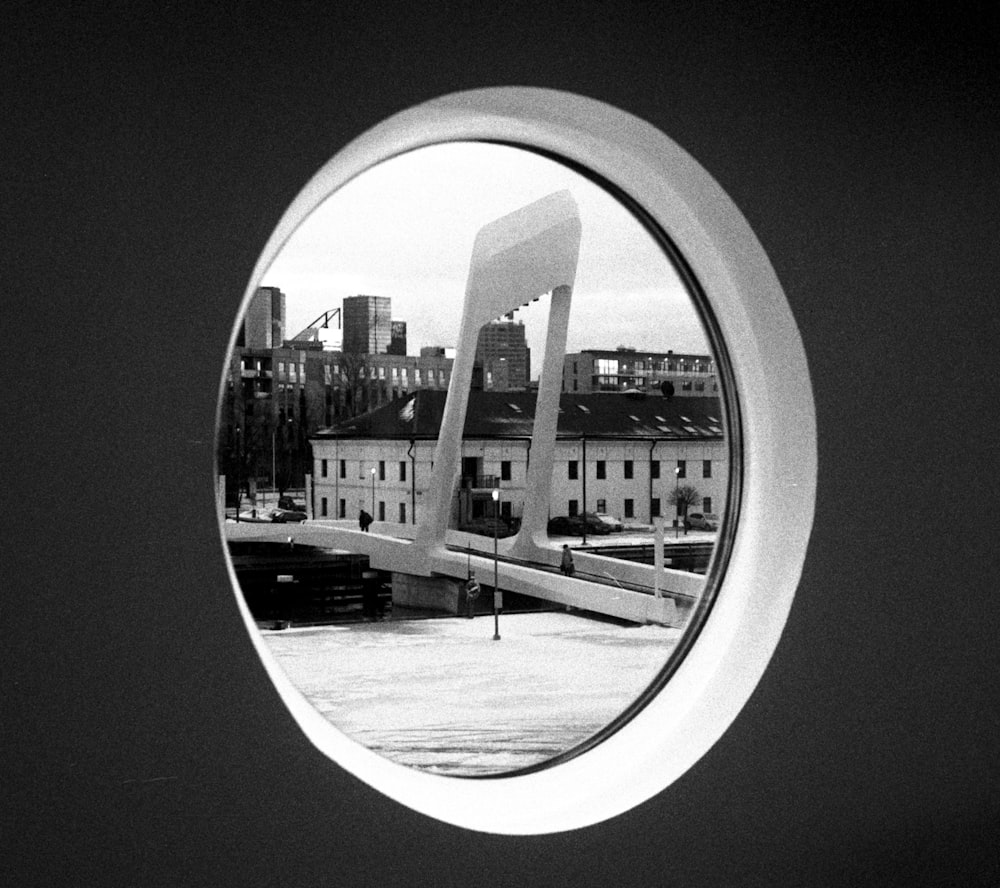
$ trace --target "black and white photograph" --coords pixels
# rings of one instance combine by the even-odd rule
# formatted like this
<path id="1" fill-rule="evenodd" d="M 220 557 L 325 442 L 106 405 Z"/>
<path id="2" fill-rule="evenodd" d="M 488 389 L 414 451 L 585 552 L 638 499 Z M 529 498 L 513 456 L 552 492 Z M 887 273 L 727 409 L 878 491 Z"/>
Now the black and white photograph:
<path id="1" fill-rule="evenodd" d="M 324 201 L 282 247 L 247 306 L 229 365 L 220 416 L 219 481 L 225 539 L 246 604 L 278 665 L 335 727 L 394 760 L 447 774 L 510 773 L 567 754 L 617 720 L 668 666 L 682 634 L 695 629 L 711 598 L 706 579 L 729 489 L 729 457 L 719 373 L 691 294 L 650 232 L 608 193 L 579 173 L 525 150 L 481 141 L 422 148 L 376 166 Z M 464 281 L 483 274 L 502 295 L 504 312 L 481 325 L 465 322 L 480 297 Z M 465 427 L 442 436 L 443 417 L 464 395 Z M 536 432 L 544 384 L 558 415 Z M 548 264 L 563 251 L 566 265 L 555 273 Z"/>
<path id="2" fill-rule="evenodd" d="M 995 521 L 1000 172 L 1000 21 L 989 3 L 524 3 L 499 5 L 14 3 L 5 8 L 2 58 L 8 507 L 4 542 L 0 882 L 13 886 L 621 886 L 877 888 L 1000 885 L 1000 584 Z"/>

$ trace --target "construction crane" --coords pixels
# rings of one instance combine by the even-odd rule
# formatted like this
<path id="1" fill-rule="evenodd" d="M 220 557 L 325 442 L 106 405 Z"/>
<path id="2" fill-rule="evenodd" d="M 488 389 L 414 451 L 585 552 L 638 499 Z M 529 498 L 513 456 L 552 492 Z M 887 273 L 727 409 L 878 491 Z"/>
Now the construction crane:
<path id="1" fill-rule="evenodd" d="M 341 309 L 340 307 L 328 310 L 322 314 L 312 322 L 304 329 L 294 337 L 292 341 L 322 341 L 319 335 L 319 330 L 329 328 L 333 318 L 336 317 L 337 329 L 341 330 Z"/>

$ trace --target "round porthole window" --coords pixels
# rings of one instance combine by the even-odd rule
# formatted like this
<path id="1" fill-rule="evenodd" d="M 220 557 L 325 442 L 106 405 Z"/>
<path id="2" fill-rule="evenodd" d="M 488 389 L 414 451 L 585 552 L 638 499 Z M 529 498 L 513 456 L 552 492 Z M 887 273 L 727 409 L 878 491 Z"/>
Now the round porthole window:
<path id="1" fill-rule="evenodd" d="M 806 361 L 796 326 L 768 258 L 740 213 L 708 173 L 660 131 L 615 107 L 552 90 L 501 88 L 453 94 L 396 115 L 343 148 L 309 183 L 284 216 L 253 272 L 230 343 L 220 394 L 217 466 L 221 532 L 242 617 L 274 685 L 311 742 L 341 766 L 403 805 L 462 827 L 505 834 L 547 833 L 592 824 L 621 813 L 666 788 L 710 748 L 746 703 L 777 644 L 798 582 L 813 516 L 816 475 L 815 419 Z"/>

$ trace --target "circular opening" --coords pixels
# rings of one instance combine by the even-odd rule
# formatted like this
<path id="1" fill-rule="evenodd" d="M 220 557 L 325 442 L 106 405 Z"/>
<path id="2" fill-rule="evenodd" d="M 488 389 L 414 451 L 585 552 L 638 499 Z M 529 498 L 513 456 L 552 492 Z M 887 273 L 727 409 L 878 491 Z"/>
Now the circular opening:
<path id="1" fill-rule="evenodd" d="M 294 233 L 266 273 L 242 321 L 242 343 L 231 358 L 219 462 L 229 496 L 227 539 L 244 598 L 274 658 L 307 699 L 345 734 L 395 761 L 457 777 L 523 773 L 574 756 L 609 735 L 663 684 L 702 623 L 724 557 L 712 553 L 738 509 L 738 474 L 730 471 L 729 449 L 738 454 L 738 432 L 728 432 L 714 342 L 701 318 L 711 316 L 688 269 L 657 227 L 590 174 L 523 148 L 489 142 L 450 142 L 403 153 L 365 171 L 325 200 Z M 545 542 L 527 539 L 537 483 L 530 476 L 545 454 L 542 384 L 553 330 L 560 333 L 547 278 L 509 295 L 508 311 L 479 327 L 468 399 L 459 473 L 448 504 L 446 544 L 456 556 L 428 577 L 406 552 L 428 511 L 443 410 L 459 364 L 440 343 L 458 343 L 469 252 L 481 233 L 514 216 L 513 242 L 548 258 L 553 238 L 533 236 L 533 213 L 547 223 L 555 194 L 582 229 L 560 354 L 561 388 L 544 517 Z M 451 617 L 489 617 L 495 587 L 501 590 L 505 643 L 484 655 L 482 642 L 501 632 L 497 613 L 492 627 Z M 507 256 L 496 270 L 507 287 L 518 258 Z M 305 512 L 286 516 L 273 507 L 298 497 Z M 284 524 L 306 517 L 290 550 Z M 372 515 L 371 536 L 361 536 L 354 515 Z M 572 564 L 572 583 L 556 568 Z M 387 295 L 330 296 L 355 291 Z"/>
<path id="2" fill-rule="evenodd" d="M 531 758 L 494 759 L 488 768 L 454 769 L 459 776 L 489 776 L 489 780 L 456 780 L 433 772 L 434 764 L 425 767 L 369 740 L 358 725 L 341 725 L 337 731 L 316 707 L 318 696 L 311 691 L 308 671 L 289 677 L 302 662 L 302 644 L 315 642 L 317 633 L 300 632 L 292 645 L 284 632 L 257 632 L 257 617 L 241 595 L 240 606 L 264 663 L 287 704 L 313 742 L 336 761 L 373 786 L 405 804 L 443 820 L 477 829 L 510 833 L 550 832 L 593 823 L 629 808 L 665 787 L 706 751 L 739 710 L 762 671 L 780 633 L 800 569 L 812 513 L 815 472 L 814 419 L 804 359 L 798 337 L 779 286 L 762 251 L 737 210 L 704 171 L 660 133 L 624 113 L 578 97 L 546 91 L 510 89 L 459 94 L 436 101 L 394 117 L 340 152 L 311 182 L 289 210 L 261 258 L 244 302 L 252 311 L 259 286 L 269 287 L 270 276 L 288 272 L 283 262 L 293 254 L 296 240 L 308 240 L 309 223 L 321 216 L 324 200 L 334 203 L 378 178 L 371 172 L 398 171 L 411 183 L 419 180 L 406 164 L 433 155 L 451 155 L 453 172 L 457 171 L 455 151 L 494 152 L 494 157 L 516 156 L 533 164 L 554 166 L 572 177 L 569 202 L 557 192 L 523 208 L 528 215 L 516 216 L 513 240 L 501 216 L 496 227 L 483 226 L 484 238 L 468 246 L 473 252 L 465 303 L 442 314 L 460 316 L 464 325 L 471 306 L 498 299 L 483 316 L 458 330 L 460 341 L 470 342 L 468 330 L 479 330 L 483 322 L 511 321 L 507 312 L 538 313 L 531 300 L 509 305 L 492 290 L 510 290 L 511 267 L 531 280 L 518 282 L 550 294 L 539 324 L 526 323 L 531 335 L 541 335 L 542 349 L 557 354 L 562 298 L 570 299 L 578 254 L 568 261 L 575 223 L 587 232 L 588 215 L 578 211 L 593 189 L 623 213 L 657 258 L 661 282 L 669 277 L 688 300 L 688 313 L 699 328 L 717 380 L 722 380 L 717 421 L 718 444 L 726 453 L 724 477 L 711 479 L 724 490 L 721 529 L 713 537 L 715 555 L 676 636 L 647 646 L 655 652 L 637 681 L 625 688 L 625 700 L 614 703 L 612 715 L 602 712 L 602 725 L 592 726 L 576 739 L 561 738 Z M 458 478 L 472 478 L 468 484 L 459 484 L 457 510 L 450 491 L 437 508 L 430 485 L 425 503 L 409 498 L 410 514 L 406 514 L 405 482 L 415 486 L 418 463 L 413 457 L 416 435 L 408 441 L 394 430 L 393 448 L 382 446 L 388 458 L 379 460 L 358 445 L 361 438 L 372 439 L 372 429 L 363 428 L 379 411 L 352 418 L 356 435 L 349 436 L 351 422 L 335 424 L 334 431 L 314 437 L 315 487 L 309 490 L 312 516 L 316 517 L 316 493 L 326 489 L 320 479 L 332 470 L 335 495 L 323 498 L 323 518 L 329 517 L 331 501 L 335 505 L 332 526 L 345 510 L 346 500 L 363 515 L 369 492 L 374 535 L 366 540 L 368 577 L 360 577 L 361 596 L 371 595 L 377 608 L 377 592 L 370 590 L 380 577 L 373 564 L 399 568 L 399 547 L 383 546 L 390 471 L 403 493 L 393 517 L 414 532 L 404 535 L 407 566 L 421 560 L 419 574 L 436 578 L 437 589 L 416 589 L 415 594 L 440 595 L 447 585 L 440 577 L 455 574 L 456 556 L 465 544 L 468 572 L 462 584 L 468 593 L 470 579 L 480 588 L 464 602 L 471 605 L 478 597 L 493 598 L 494 646 L 488 645 L 470 661 L 456 660 L 455 666 L 483 667 L 483 679 L 497 681 L 487 659 L 515 645 L 503 645 L 500 622 L 503 611 L 492 588 L 482 597 L 482 586 L 495 586 L 502 599 L 504 583 L 487 583 L 491 543 L 495 578 L 501 550 L 499 525 L 509 529 L 511 516 L 526 522 L 503 540 L 504 571 L 524 581 L 518 570 L 534 559 L 544 561 L 538 536 L 524 531 L 538 528 L 538 517 L 530 515 L 531 457 L 508 449 L 509 460 L 499 459 L 500 471 L 487 485 L 482 461 L 498 455 L 463 455 L 459 448 L 440 448 L 452 415 L 442 408 L 441 435 L 425 449 L 442 463 L 457 459 Z M 695 418 L 695 397 L 677 409 L 684 396 L 666 399 L 662 389 L 656 396 L 665 407 L 648 411 L 650 394 L 636 387 L 609 395 L 619 409 L 626 401 L 636 408 L 626 412 L 638 426 L 658 425 L 668 443 L 651 444 L 666 448 L 669 477 L 673 479 L 678 520 L 667 532 L 695 529 L 687 519 L 708 523 L 711 510 L 696 512 L 678 495 L 687 467 L 677 448 L 685 429 L 705 431 L 711 414 L 703 410 Z M 534 435 L 539 425 L 544 425 L 545 369 L 539 379 L 531 433 L 525 431 L 521 444 L 535 445 L 535 467 L 547 457 L 570 465 L 578 459 L 586 479 L 589 464 L 604 475 L 608 463 L 621 464 L 623 482 L 634 479 L 635 463 L 617 452 L 614 459 L 589 461 L 584 451 L 589 435 L 591 449 L 608 443 L 582 425 L 583 432 L 571 446 L 564 438 L 544 446 L 545 434 Z M 268 372 L 273 399 L 297 395 L 304 362 L 290 361 L 283 367 L 239 367 L 241 381 L 249 380 L 251 388 Z M 488 411 L 495 419 L 501 403 L 514 414 L 524 413 L 528 402 L 510 393 L 509 379 L 498 385 L 498 378 L 511 370 L 498 362 L 491 367 L 482 361 L 480 385 L 493 397 Z M 267 525 L 270 542 L 299 548 L 321 522 L 312 520 L 293 529 L 283 521 Z M 405 390 L 397 401 L 387 405 L 397 417 L 425 409 L 424 400 Z M 279 438 L 283 443 L 289 430 L 279 422 L 271 432 L 271 481 L 276 486 Z M 595 581 L 601 562 L 574 542 L 576 569 L 586 566 Z M 629 374 L 635 383 L 637 353 L 622 352 L 615 369 L 628 368 L 615 378 L 616 384 Z M 781 527 L 779 552 L 762 564 L 754 554 Z M 469 347 L 459 350 L 451 369 L 457 378 L 452 387 L 465 392 L 471 377 L 462 375 L 461 353 L 472 354 Z M 583 514 L 592 501 L 596 508 L 601 478 L 594 474 L 591 491 L 575 502 Z M 298 566 L 271 579 L 286 593 L 295 583 Z M 552 653 L 535 638 L 519 638 L 513 638 L 540 657 Z M 490 289 L 498 272 L 493 258 L 501 251 L 504 255 L 504 287 Z M 251 430 L 245 421 L 236 427 L 236 450 L 240 450 Z M 765 374 L 761 361 L 776 362 L 790 378 Z M 520 506 L 518 510 L 512 476 L 523 463 Z M 791 420 L 799 435 L 778 437 L 776 430 Z M 649 622 L 661 629 L 677 628 L 662 613 Z M 561 267 L 539 271 L 552 255 L 563 256 Z M 415 520 L 417 509 L 433 517 L 430 530 Z M 661 609 L 681 599 L 676 597 L 653 595 Z M 361 373 L 372 380 L 380 368 L 370 361 Z M 633 591 L 617 576 L 612 578 L 627 599 Z M 653 451 L 644 463 L 653 490 Z M 244 526 L 236 535 L 249 544 L 255 537 Z M 585 398 L 569 407 L 591 413 Z M 223 528 L 232 550 L 234 529 L 228 524 Z M 642 342 L 641 350 L 652 353 L 659 342 Z M 410 461 L 395 451 L 408 442 Z M 653 496 L 649 496 L 647 519 L 654 519 Z M 551 535 L 567 528 L 545 523 Z M 318 340 L 326 326 L 310 326 Z M 585 316 L 583 300 L 576 305 L 577 317 Z M 601 370 L 610 371 L 610 357 L 602 359 Z M 389 375 L 394 368 L 388 360 L 381 368 Z M 251 315 L 248 311 L 242 330 L 248 331 Z M 280 420 L 294 415 L 295 402 Z M 368 301 L 363 307 L 372 312 L 379 307 Z M 637 650 L 635 633 L 626 643 Z M 651 520 L 662 541 L 664 530 Z M 571 599 L 577 607 L 591 599 Z M 239 570 L 230 562 L 235 584 Z M 403 746 L 413 747 L 412 732 Z M 220 453 L 225 421 L 220 424 Z M 611 372 L 590 374 L 608 379 Z M 703 474 L 710 460 L 700 460 Z M 599 594 L 608 597 L 608 582 Z M 615 634 L 603 633 L 602 644 Z M 595 527 L 590 540 L 602 535 Z M 393 577 L 393 603 L 398 600 Z M 274 321 L 275 305 L 267 306 Z M 373 207 L 370 192 L 365 207 Z M 450 470 L 437 467 L 447 478 Z M 345 463 L 351 463 L 349 480 Z M 773 497 L 779 487 L 783 497 Z M 348 352 L 346 338 L 341 351 Z"/>

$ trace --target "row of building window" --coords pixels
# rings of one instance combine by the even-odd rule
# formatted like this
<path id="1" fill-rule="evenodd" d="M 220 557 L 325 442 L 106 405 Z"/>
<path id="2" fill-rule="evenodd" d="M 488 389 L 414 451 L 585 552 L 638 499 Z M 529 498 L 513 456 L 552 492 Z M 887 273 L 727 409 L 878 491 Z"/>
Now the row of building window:
<path id="1" fill-rule="evenodd" d="M 620 377 L 594 376 L 591 383 L 593 388 L 601 391 L 616 392 L 621 390 L 626 385 L 642 387 L 644 380 L 628 379 L 624 380 Z M 693 382 L 685 380 L 680 383 L 681 392 L 706 392 L 706 383 L 701 381 Z M 573 379 L 573 391 L 579 391 L 577 380 Z M 718 383 L 713 383 L 712 388 L 713 393 L 718 391 Z"/>
<path id="2" fill-rule="evenodd" d="M 357 379 L 369 381 L 390 379 L 394 383 L 401 381 L 404 388 L 408 387 L 410 378 L 408 367 L 402 367 L 390 366 L 388 375 L 386 366 L 370 367 L 361 366 L 357 372 Z M 444 369 L 427 368 L 423 370 L 414 366 L 412 375 L 414 386 L 419 388 L 425 380 L 427 387 L 435 387 L 446 388 L 449 380 L 449 373 Z M 336 364 L 324 364 L 324 384 L 330 385 L 347 379 L 348 373 Z"/>
<path id="3" fill-rule="evenodd" d="M 401 381 L 404 387 L 408 385 L 408 367 L 393 367 L 388 368 L 390 372 L 387 377 L 386 366 L 368 368 L 361 367 L 358 374 L 360 379 L 375 379 L 377 369 L 377 379 L 382 380 L 390 379 L 394 382 Z M 438 386 L 443 388 L 447 386 L 448 378 L 447 372 L 442 369 L 426 369 L 426 379 L 428 386 L 433 386 L 436 378 Z M 422 376 L 420 368 L 414 368 L 414 383 L 418 388 L 421 384 Z"/>
<path id="4" fill-rule="evenodd" d="M 715 371 L 711 362 L 701 361 L 654 360 L 630 360 L 622 361 L 615 359 L 597 359 L 594 363 L 597 373 L 605 375 L 646 375 L 650 373 L 681 372 L 709 373 Z M 573 361 L 573 374 L 578 373 L 577 362 Z"/>
<path id="5" fill-rule="evenodd" d="M 512 476 L 512 463 L 508 460 L 502 460 L 500 464 L 500 481 L 510 481 Z M 607 479 L 607 461 L 598 459 L 595 463 L 595 473 L 598 480 Z M 579 480 L 579 460 L 571 460 L 567 463 L 569 480 Z M 627 480 L 634 478 L 634 460 L 623 460 L 623 478 Z M 687 477 L 687 460 L 677 460 L 675 470 L 676 478 L 681 479 Z M 654 460 L 649 462 L 651 479 L 661 478 L 661 461 Z M 404 483 L 407 479 L 407 462 L 401 460 L 398 464 L 398 480 Z M 702 478 L 712 478 L 712 460 L 702 460 Z M 378 480 L 386 481 L 386 461 L 380 460 L 377 465 Z M 339 477 L 343 479 L 347 478 L 347 460 L 339 460 Z M 325 478 L 329 476 L 328 460 L 324 458 L 321 462 L 321 477 Z M 367 476 L 364 462 L 359 462 L 359 480 Z"/>
<path id="6" fill-rule="evenodd" d="M 385 501 L 379 501 L 377 504 L 377 514 L 376 519 L 381 522 L 385 522 L 387 513 Z M 402 502 L 398 504 L 398 523 L 405 524 L 407 521 L 407 512 L 406 503 Z M 338 518 L 342 519 L 347 517 L 347 500 L 341 497 L 338 501 Z M 327 497 L 322 497 L 320 504 L 320 513 L 321 517 L 329 517 L 329 502 Z"/>
<path id="7" fill-rule="evenodd" d="M 607 465 L 605 460 L 596 460 L 595 465 L 595 473 L 598 480 L 607 479 Z M 579 461 L 571 459 L 568 463 L 568 480 L 579 480 Z M 634 460 L 623 460 L 623 479 L 630 479 L 634 478 Z M 651 478 L 656 479 L 661 478 L 661 461 L 653 460 L 649 462 Z M 675 472 L 678 479 L 687 477 L 687 460 L 677 460 Z M 712 460 L 702 460 L 702 478 L 712 478 Z"/>
<path id="8" fill-rule="evenodd" d="M 305 365 L 304 363 L 287 362 L 287 375 L 290 380 L 295 381 L 299 379 L 304 382 L 306 378 Z M 280 379 L 286 376 L 286 361 L 278 361 L 278 373 Z"/>
<path id="9" fill-rule="evenodd" d="M 407 462 L 402 460 L 398 462 L 398 480 L 404 483 L 407 479 Z M 386 481 L 386 461 L 380 460 L 377 464 L 377 472 L 378 480 Z M 347 479 L 347 460 L 339 460 L 338 472 L 340 479 Z M 320 473 L 323 478 L 329 477 L 329 460 L 323 458 L 320 462 Z M 374 467 L 369 468 L 366 473 L 366 466 L 364 462 L 359 462 L 359 480 L 368 477 Z M 507 476 L 509 479 L 509 462 Z"/>

